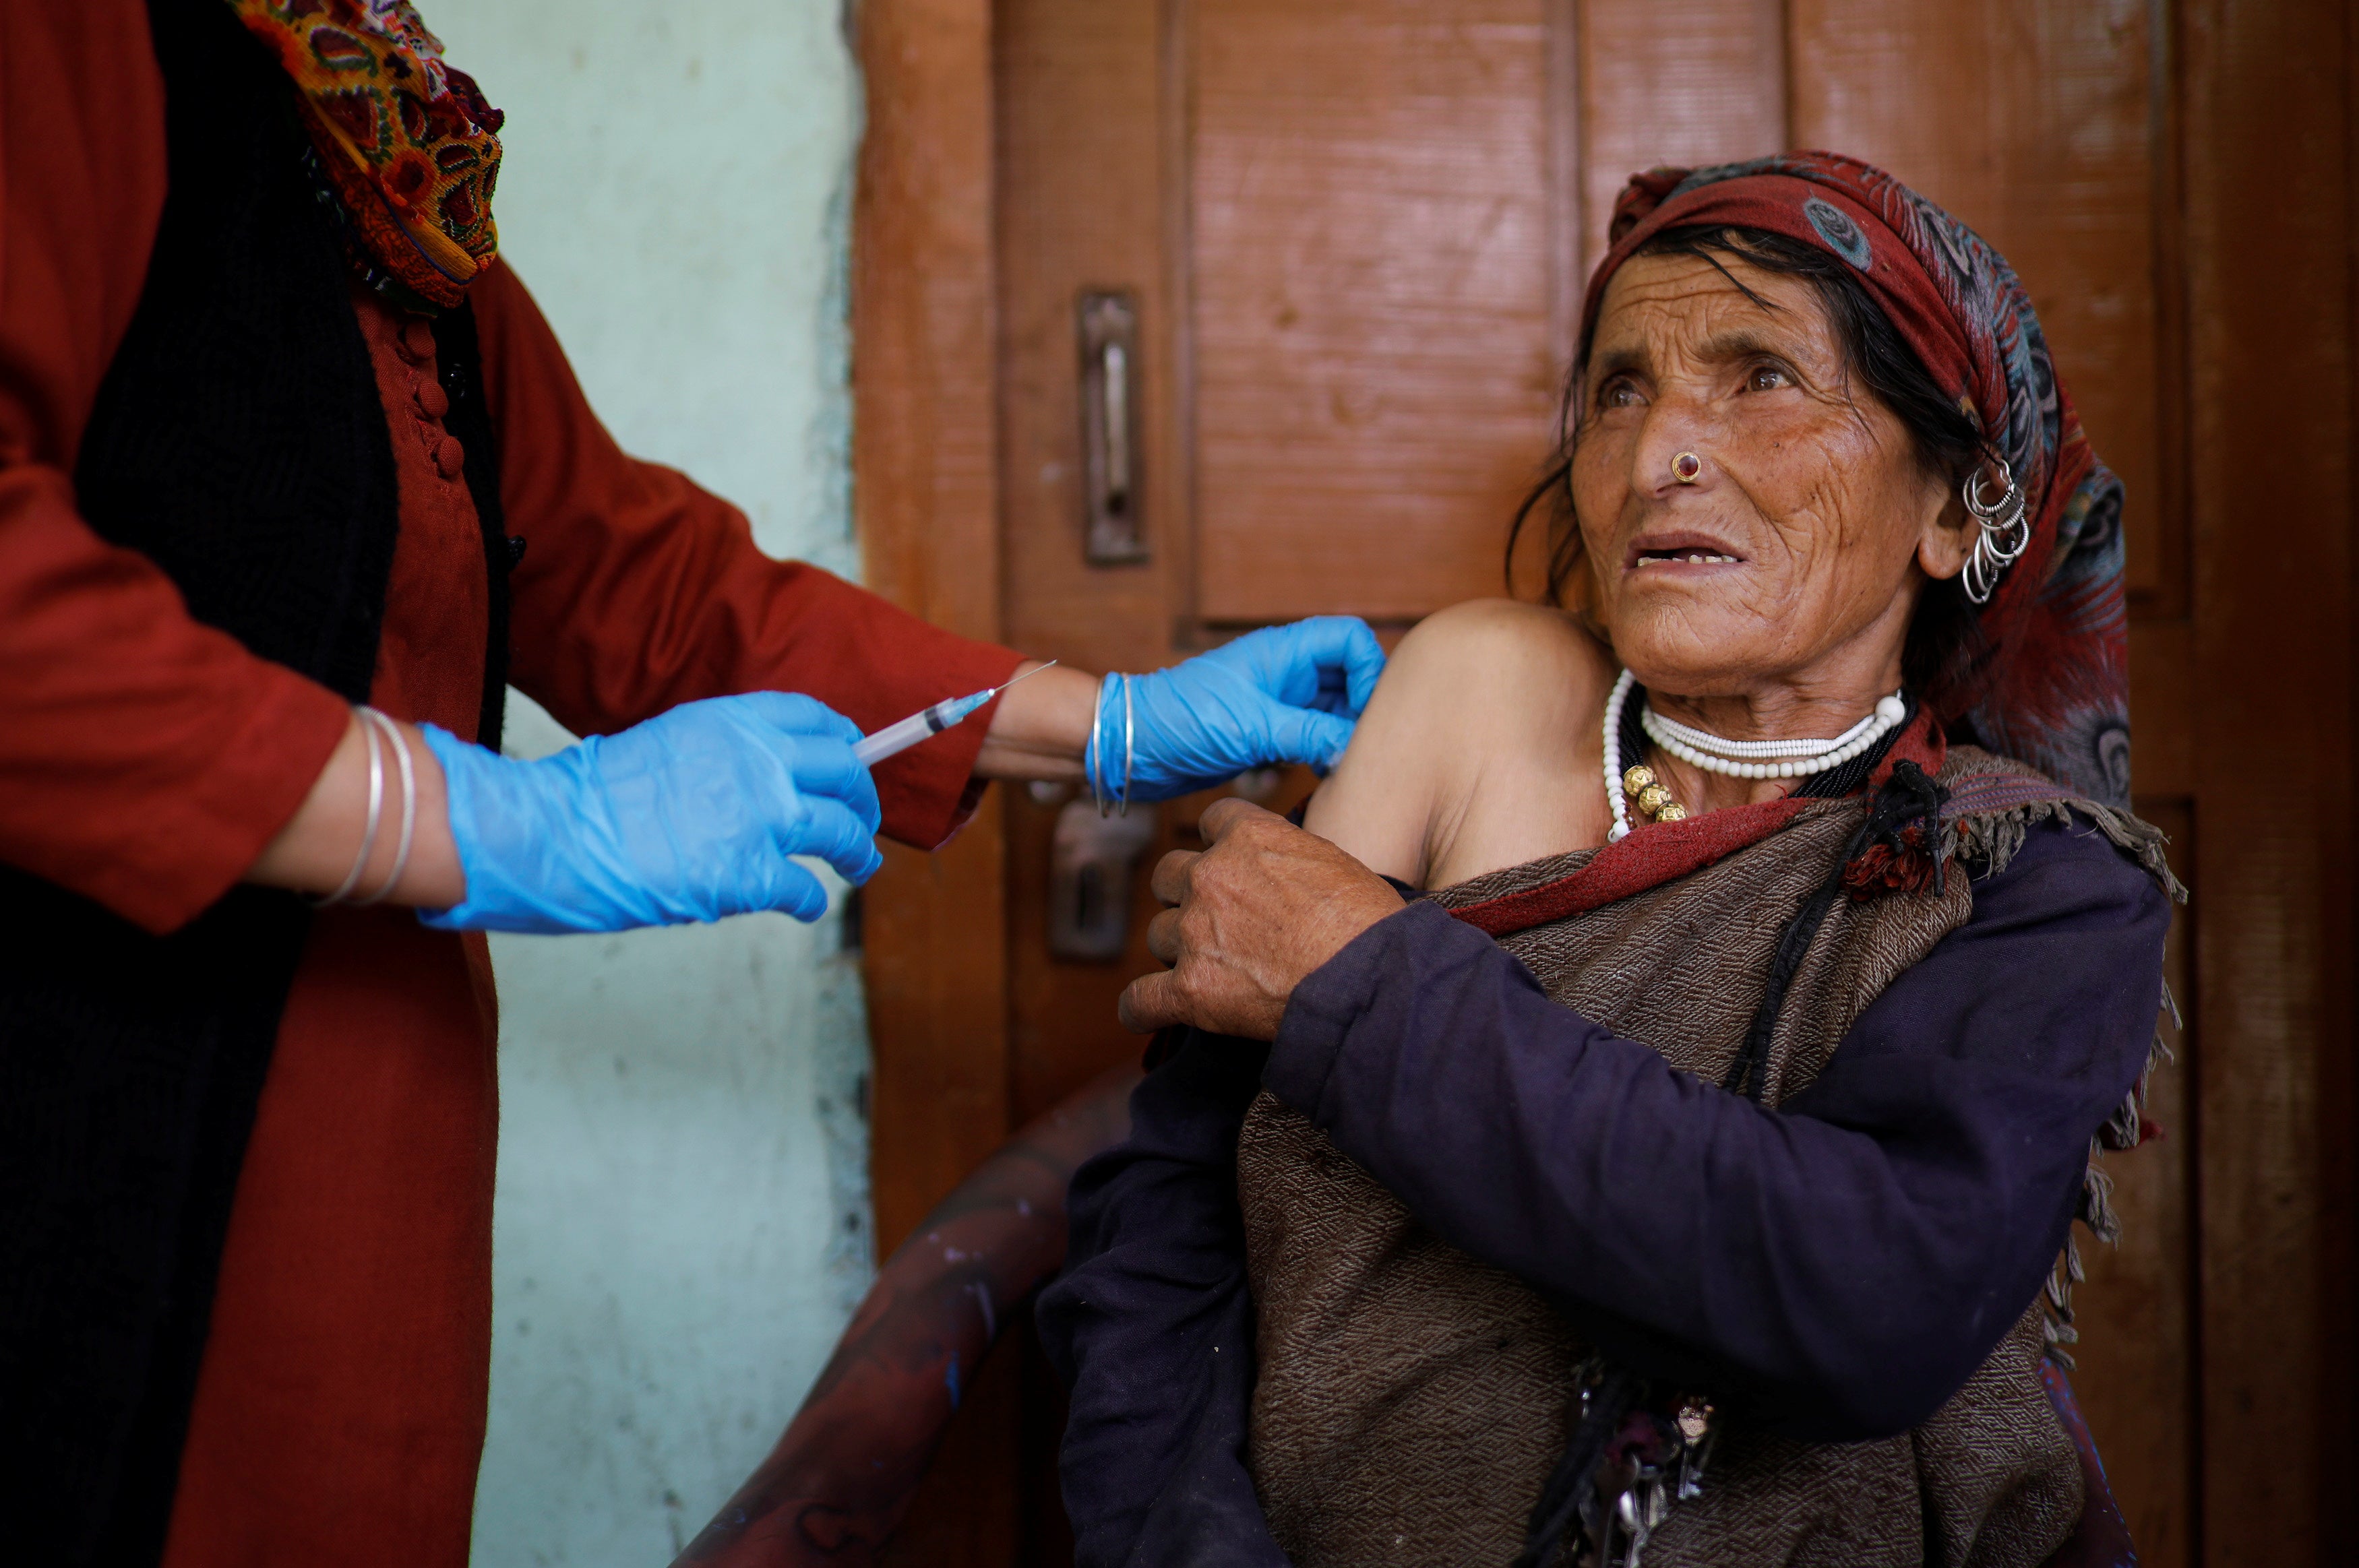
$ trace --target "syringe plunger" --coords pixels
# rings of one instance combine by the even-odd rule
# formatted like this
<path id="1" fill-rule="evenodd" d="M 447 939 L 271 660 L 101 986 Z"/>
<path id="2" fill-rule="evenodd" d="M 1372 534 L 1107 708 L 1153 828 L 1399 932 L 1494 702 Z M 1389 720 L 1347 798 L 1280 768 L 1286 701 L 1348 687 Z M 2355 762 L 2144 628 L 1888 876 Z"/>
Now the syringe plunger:
<path id="1" fill-rule="evenodd" d="M 864 766 L 872 766 L 960 723 L 1012 686 L 1058 663 L 1051 659 L 999 686 L 960 697 L 947 698 L 866 737 L 853 746 L 853 756 Z"/>
<path id="2" fill-rule="evenodd" d="M 863 739 L 853 749 L 854 758 L 868 767 L 900 752 L 962 721 L 996 695 L 996 687 L 961 697 L 945 699 Z"/>

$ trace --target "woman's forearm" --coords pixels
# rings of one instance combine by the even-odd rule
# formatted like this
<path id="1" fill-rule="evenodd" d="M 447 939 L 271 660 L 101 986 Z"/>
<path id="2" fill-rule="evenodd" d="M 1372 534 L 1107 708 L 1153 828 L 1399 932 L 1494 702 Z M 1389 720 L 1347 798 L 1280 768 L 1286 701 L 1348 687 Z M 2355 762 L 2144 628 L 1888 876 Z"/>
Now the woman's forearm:
<path id="1" fill-rule="evenodd" d="M 1815 1084 L 1773 1112 L 1672 1070 L 1656 1053 L 1548 1000 L 1523 968 L 1484 937 L 1431 908 L 1414 908 L 1372 930 L 1299 990 L 1270 1058 L 1267 1081 L 1447 1240 L 1549 1292 L 1655 1332 L 1774 1400 L 1799 1435 L 1837 1441 L 1904 1429 L 1940 1403 L 2023 1311 L 2059 1247 L 2077 1194 L 2088 1138 L 2142 1067 L 2159 988 L 2159 935 L 2169 910 L 2133 868 L 2127 890 L 2082 875 L 2085 908 L 2061 906 L 2038 862 L 2067 848 L 2061 834 L 2038 833 L 2009 873 L 1977 886 L 1984 921 L 1954 935 L 1864 1013 Z"/>
<path id="2" fill-rule="evenodd" d="M 445 909 L 463 902 L 467 889 L 449 822 L 442 772 L 416 726 L 394 722 L 408 758 L 416 804 L 411 845 L 397 881 L 386 888 L 397 857 L 404 808 L 403 770 L 382 727 L 377 735 L 379 793 L 378 827 L 349 897 L 372 900 L 383 890 L 383 903 Z M 364 720 L 356 713 L 301 806 L 254 862 L 245 880 L 321 897 L 344 885 L 359 858 L 367 829 L 371 764 Z"/>
<path id="3" fill-rule="evenodd" d="M 993 712 L 989 730 L 974 768 L 978 777 L 1071 781 L 1082 778 L 1082 760 L 1097 698 L 1099 677 L 1064 665 L 1042 669 L 1038 661 L 1027 661 L 1017 667 L 1011 685 Z"/>
<path id="4" fill-rule="evenodd" d="M 253 863 L 245 880 L 320 896 L 345 885 L 366 834 L 371 766 L 364 721 L 355 714 L 302 805 Z M 1079 779 L 1097 688 L 1097 677 L 1058 665 L 1009 690 L 995 709 L 975 771 L 983 777 L 1022 779 Z M 409 756 L 417 801 L 412 843 L 397 882 L 385 892 L 382 902 L 436 909 L 454 907 L 466 898 L 466 881 L 450 825 L 443 772 L 414 724 L 395 723 Z M 397 860 L 404 795 L 399 760 L 381 728 L 377 734 L 380 788 L 379 826 L 349 897 L 372 898 L 384 887 Z"/>
<path id="5" fill-rule="evenodd" d="M 1908 1429 L 1974 1367 L 1990 1345 L 1963 1342 L 1950 1309 L 1987 1288 L 1993 1230 L 1986 1201 L 1930 1217 L 1872 1136 L 1770 1111 L 1674 1070 L 1655 1052 L 1549 1000 L 1525 970 L 1482 935 L 1429 906 L 1415 906 L 1368 932 L 1297 992 L 1271 1055 L 1266 1081 L 1447 1241 L 1558 1299 L 1632 1323 L 1712 1365 L 1721 1390 L 1800 1417 L 1814 1440 L 1852 1440 Z M 2010 1310 L 1989 1328 L 1991 1344 L 2030 1299 L 2037 1261 Z M 2037 1252 L 2065 1211 L 2057 1206 L 2031 1244 Z"/>

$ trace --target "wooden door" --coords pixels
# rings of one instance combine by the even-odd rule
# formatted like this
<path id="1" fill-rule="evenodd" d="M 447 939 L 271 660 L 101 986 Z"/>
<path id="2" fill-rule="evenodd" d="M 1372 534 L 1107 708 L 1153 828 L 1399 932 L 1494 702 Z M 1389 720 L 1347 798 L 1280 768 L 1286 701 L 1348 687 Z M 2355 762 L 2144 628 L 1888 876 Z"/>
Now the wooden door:
<path id="1" fill-rule="evenodd" d="M 1439 606 L 1500 589 L 1505 522 L 1543 454 L 1581 295 L 1612 200 L 1630 170 L 1825 146 L 1876 161 L 1975 224 L 2028 283 L 2098 449 L 2127 483 L 2136 795 L 2197 896 L 2173 934 L 2169 974 L 2189 1023 L 2153 1092 L 2165 1140 L 2112 1162 L 2124 1242 L 2089 1251 L 2078 1386 L 2147 1563 L 2333 1561 L 2351 1405 L 2353 537 L 2353 24 L 2334 0 L 2247 7 L 2219 0 L 864 0 L 870 112 L 854 283 L 860 513 L 875 578 L 943 621 L 1093 668 L 1151 668 L 1253 624 L 1341 610 L 1396 632 Z M 1144 968 L 1144 889 L 1119 962 L 1058 961 L 1044 940 L 1057 797 L 1013 790 L 947 860 L 897 857 L 868 902 L 880 1239 L 887 1245 L 1000 1133 L 1138 1046 L 1113 1025 L 1113 998 Z M 909 1561 L 1055 1562 L 1066 1555 L 1047 1464 L 1057 1420 L 1053 1385 L 1004 1354 L 910 1530 Z M 1089 564 L 1076 300 L 1103 290 L 1136 305 L 1141 562 Z M 1190 838 L 1199 800 L 1167 807 L 1147 856 Z"/>

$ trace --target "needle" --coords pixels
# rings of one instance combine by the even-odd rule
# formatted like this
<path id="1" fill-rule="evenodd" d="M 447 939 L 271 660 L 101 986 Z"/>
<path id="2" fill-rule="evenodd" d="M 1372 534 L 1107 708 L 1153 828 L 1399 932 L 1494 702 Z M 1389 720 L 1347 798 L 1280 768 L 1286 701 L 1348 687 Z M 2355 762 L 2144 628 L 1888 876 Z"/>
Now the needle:
<path id="1" fill-rule="evenodd" d="M 853 747 L 853 756 L 865 766 L 872 766 L 960 723 L 1010 687 L 1059 663 L 1053 658 L 999 686 L 960 697 L 945 699 L 867 736 Z"/>

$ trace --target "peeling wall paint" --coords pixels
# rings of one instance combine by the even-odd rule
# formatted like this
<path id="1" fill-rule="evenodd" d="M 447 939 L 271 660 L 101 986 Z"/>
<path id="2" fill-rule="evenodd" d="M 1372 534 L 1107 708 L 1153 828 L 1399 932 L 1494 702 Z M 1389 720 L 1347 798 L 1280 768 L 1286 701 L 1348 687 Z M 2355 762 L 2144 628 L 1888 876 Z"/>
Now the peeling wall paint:
<path id="1" fill-rule="evenodd" d="M 766 1450 L 819 1368 L 873 1271 L 864 1128 L 865 1023 L 856 966 L 836 914 L 811 928 L 772 915 L 620 937 L 495 938 L 502 1005 L 502 1108 L 491 1412 L 475 1516 L 474 1563 L 484 1566 L 662 1563 L 701 1527 Z M 658 7 L 613 0 L 427 0 L 428 21 L 509 117 L 496 207 L 504 251 L 552 321 L 594 406 L 629 451 L 680 468 L 746 510 L 765 549 L 852 575 L 845 276 L 858 91 L 835 0 L 710 0 L 698 7 Z M 510 750 L 538 755 L 569 738 L 530 702 L 511 695 Z"/>

